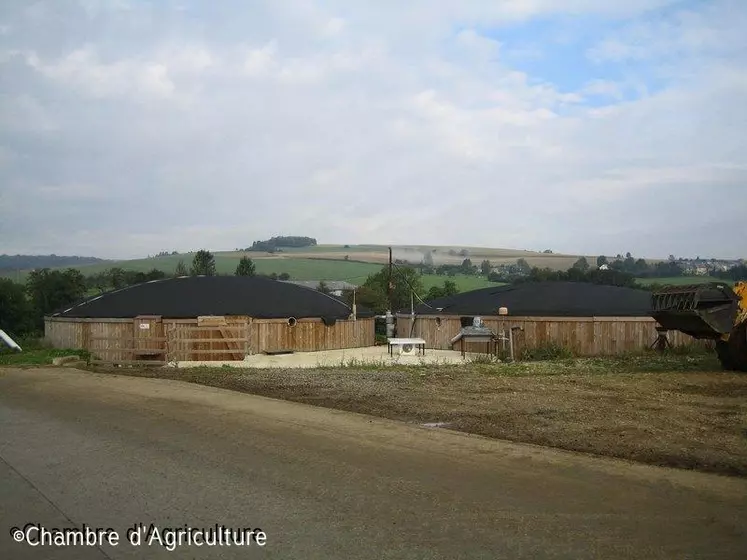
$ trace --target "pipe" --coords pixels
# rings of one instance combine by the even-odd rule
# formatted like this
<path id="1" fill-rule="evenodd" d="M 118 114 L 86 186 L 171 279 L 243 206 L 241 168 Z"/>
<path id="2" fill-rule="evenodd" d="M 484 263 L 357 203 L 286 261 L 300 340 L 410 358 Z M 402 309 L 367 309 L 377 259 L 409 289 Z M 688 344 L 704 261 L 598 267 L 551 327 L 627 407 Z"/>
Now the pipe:
<path id="1" fill-rule="evenodd" d="M 514 354 L 513 333 L 513 328 L 510 328 L 509 333 L 510 362 L 514 362 L 515 361 Z"/>
<path id="2" fill-rule="evenodd" d="M 386 320 L 386 328 L 387 338 L 393 338 L 395 334 L 395 328 L 394 317 L 388 309 L 385 316 Z"/>
<path id="3" fill-rule="evenodd" d="M 515 326 L 511 326 L 509 332 L 510 358 L 512 362 L 515 361 L 514 350 L 514 341 L 513 334 L 516 329 L 521 332 L 525 331 L 523 327 Z"/>
<path id="4" fill-rule="evenodd" d="M 410 332 L 409 336 L 412 337 L 413 335 L 415 322 L 414 303 L 414 296 L 412 290 L 411 291 L 411 309 L 410 328 Z"/>
<path id="5" fill-rule="evenodd" d="M 22 348 L 8 335 L 0 328 L 0 338 L 11 348 L 19 352 L 22 352 Z"/>

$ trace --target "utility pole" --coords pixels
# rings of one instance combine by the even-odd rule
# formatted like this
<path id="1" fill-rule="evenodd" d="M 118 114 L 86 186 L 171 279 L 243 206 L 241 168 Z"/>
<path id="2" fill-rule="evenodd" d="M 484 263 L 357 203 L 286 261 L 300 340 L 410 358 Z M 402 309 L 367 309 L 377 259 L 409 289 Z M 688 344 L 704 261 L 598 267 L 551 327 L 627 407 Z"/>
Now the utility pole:
<path id="1" fill-rule="evenodd" d="M 390 312 L 392 308 L 392 269 L 393 265 L 392 258 L 392 249 L 393 248 L 389 247 L 389 261 L 388 284 L 388 305 Z"/>
<path id="2" fill-rule="evenodd" d="M 395 331 L 394 318 L 391 312 L 392 310 L 392 265 L 393 267 L 392 258 L 392 250 L 389 246 L 389 267 L 387 292 L 388 294 L 388 307 L 386 313 L 386 328 L 387 338 L 391 338 L 394 337 Z"/>

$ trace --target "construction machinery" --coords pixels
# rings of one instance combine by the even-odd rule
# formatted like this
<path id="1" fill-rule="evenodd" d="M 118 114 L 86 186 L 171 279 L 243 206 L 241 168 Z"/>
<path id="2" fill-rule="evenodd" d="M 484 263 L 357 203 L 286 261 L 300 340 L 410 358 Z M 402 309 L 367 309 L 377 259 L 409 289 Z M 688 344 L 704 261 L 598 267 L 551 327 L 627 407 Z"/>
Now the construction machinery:
<path id="1" fill-rule="evenodd" d="M 747 372 L 747 282 L 738 282 L 733 286 L 718 282 L 696 285 L 670 286 L 654 292 L 652 296 L 652 316 L 664 329 L 680 331 L 697 339 L 708 339 L 714 341 L 718 357 L 724 369 Z"/>

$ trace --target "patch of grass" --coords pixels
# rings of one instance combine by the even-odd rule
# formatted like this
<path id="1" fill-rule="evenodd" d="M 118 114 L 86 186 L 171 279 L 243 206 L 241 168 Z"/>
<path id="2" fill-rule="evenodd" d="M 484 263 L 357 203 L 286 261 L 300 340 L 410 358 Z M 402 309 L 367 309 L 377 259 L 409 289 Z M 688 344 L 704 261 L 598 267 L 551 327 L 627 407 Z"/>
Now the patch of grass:
<path id="1" fill-rule="evenodd" d="M 254 258 L 257 272 L 262 274 L 287 273 L 295 280 L 340 280 L 351 279 L 358 280 L 362 283 L 369 274 L 376 273 L 381 269 L 381 265 L 340 260 L 324 260 L 309 258 L 279 257 L 277 258 Z M 181 259 L 189 269 L 193 255 L 183 254 L 141 259 L 92 264 L 77 267 L 85 276 L 101 272 L 114 267 L 120 267 L 129 271 L 146 272 L 155 268 L 171 274 Z M 227 254 L 215 253 L 216 271 L 220 274 L 233 274 L 243 253 L 231 253 Z M 13 277 L 21 282 L 25 281 L 28 271 L 22 271 Z"/>
<path id="2" fill-rule="evenodd" d="M 525 349 L 521 354 L 521 360 L 532 361 L 555 360 L 573 358 L 574 355 L 571 349 L 555 343 L 548 343 L 537 347 Z"/>
<path id="3" fill-rule="evenodd" d="M 3 348 L 0 352 L 0 366 L 27 366 L 50 365 L 55 357 L 74 356 L 79 356 L 83 360 L 87 360 L 87 352 L 73 349 L 37 349 L 25 350 L 22 352 L 14 352 Z"/>
<path id="4" fill-rule="evenodd" d="M 37 338 L 24 338 L 16 341 L 23 351 L 18 352 L 5 346 L 0 347 L 0 366 L 27 366 L 50 365 L 55 357 L 78 356 L 84 361 L 88 361 L 90 353 L 84 350 L 70 349 L 56 349 L 47 344 L 43 339 Z"/>

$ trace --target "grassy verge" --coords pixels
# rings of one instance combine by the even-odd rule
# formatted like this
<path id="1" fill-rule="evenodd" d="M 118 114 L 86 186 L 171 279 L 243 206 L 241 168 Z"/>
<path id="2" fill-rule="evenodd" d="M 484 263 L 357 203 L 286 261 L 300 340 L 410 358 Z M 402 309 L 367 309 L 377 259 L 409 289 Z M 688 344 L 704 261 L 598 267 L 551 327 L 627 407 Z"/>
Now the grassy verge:
<path id="1" fill-rule="evenodd" d="M 659 355 L 649 353 L 609 358 L 571 359 L 504 364 L 478 363 L 459 366 L 436 366 L 388 367 L 364 366 L 309 369 L 266 370 L 226 368 L 152 369 L 121 368 L 98 371 L 150 377 L 162 377 L 416 423 L 443 423 L 448 428 L 480 435 L 638 461 L 655 465 L 684 468 L 737 476 L 747 476 L 747 376 L 720 371 L 713 355 L 702 353 L 670 353 Z"/>
<path id="2" fill-rule="evenodd" d="M 29 366 L 50 365 L 54 358 L 68 356 L 79 356 L 84 360 L 89 356 L 86 351 L 71 349 L 56 349 L 49 346 L 37 339 L 21 339 L 16 341 L 22 349 L 22 352 L 17 352 L 5 346 L 0 347 L 0 366 Z"/>

